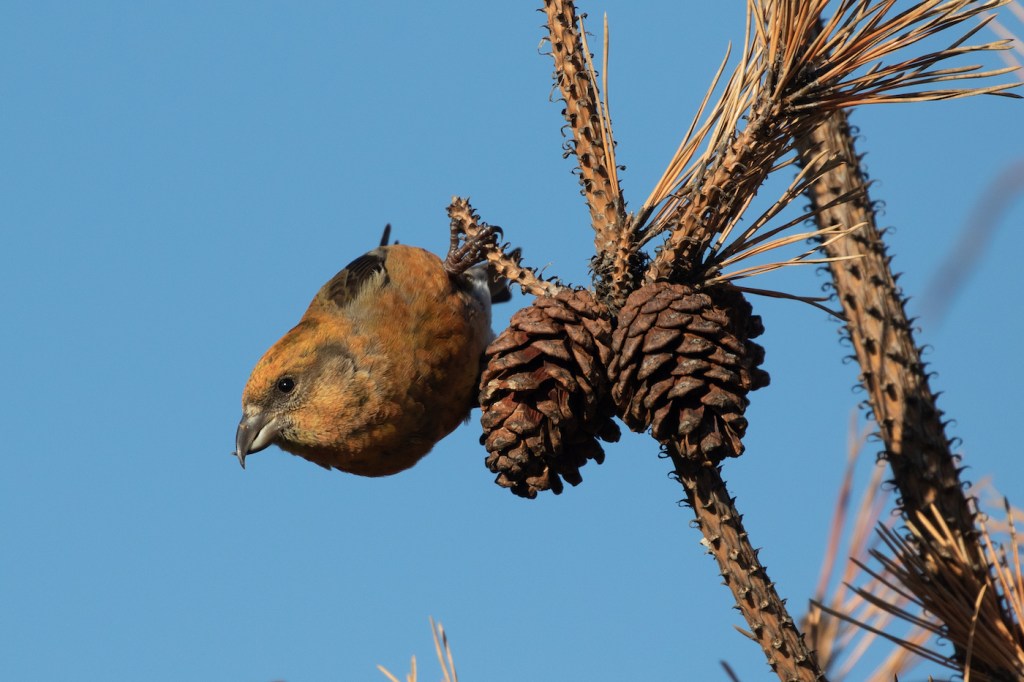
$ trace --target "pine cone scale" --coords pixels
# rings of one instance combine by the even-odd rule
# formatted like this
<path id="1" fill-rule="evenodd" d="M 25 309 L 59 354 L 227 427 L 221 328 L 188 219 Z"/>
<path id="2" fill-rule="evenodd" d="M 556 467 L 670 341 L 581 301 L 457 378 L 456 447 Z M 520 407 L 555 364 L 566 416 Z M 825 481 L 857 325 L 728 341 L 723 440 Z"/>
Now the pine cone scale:
<path id="1" fill-rule="evenodd" d="M 481 424 L 485 433 L 482 440 L 489 453 L 484 462 L 496 476 L 496 483 L 523 497 L 533 497 L 545 489 L 557 494 L 564 489 L 563 482 L 576 485 L 583 480 L 579 470 L 588 461 L 602 462 L 605 454 L 598 440 L 616 441 L 621 433 L 612 420 L 615 411 L 607 369 L 611 358 L 612 314 L 587 291 L 563 290 L 552 296 L 538 297 L 532 305 L 514 314 L 507 329 L 489 346 L 480 386 Z"/>
<path id="2" fill-rule="evenodd" d="M 744 451 L 741 440 L 747 424 L 743 414 L 749 402 L 746 393 L 768 384 L 768 375 L 758 367 L 764 356 L 763 348 L 751 340 L 763 331 L 763 326 L 739 291 L 727 284 L 696 291 L 687 285 L 656 281 L 630 294 L 619 314 L 618 326 L 612 338 L 611 394 L 624 421 L 632 430 L 649 432 L 665 444 L 673 444 L 683 456 L 715 465 L 725 457 L 737 457 Z"/>

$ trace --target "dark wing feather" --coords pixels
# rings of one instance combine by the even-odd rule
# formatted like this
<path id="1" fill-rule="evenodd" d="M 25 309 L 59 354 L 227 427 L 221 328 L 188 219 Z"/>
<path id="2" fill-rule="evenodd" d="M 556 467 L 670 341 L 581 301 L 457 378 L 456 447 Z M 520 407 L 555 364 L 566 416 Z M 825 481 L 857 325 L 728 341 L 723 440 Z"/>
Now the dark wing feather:
<path id="1" fill-rule="evenodd" d="M 357 258 L 337 274 L 322 287 L 317 297 L 322 302 L 330 301 L 340 307 L 345 307 L 353 300 L 367 281 L 379 273 L 383 273 L 384 277 L 381 283 L 386 284 L 388 280 L 385 263 L 386 259 L 386 246 L 369 252 Z"/>

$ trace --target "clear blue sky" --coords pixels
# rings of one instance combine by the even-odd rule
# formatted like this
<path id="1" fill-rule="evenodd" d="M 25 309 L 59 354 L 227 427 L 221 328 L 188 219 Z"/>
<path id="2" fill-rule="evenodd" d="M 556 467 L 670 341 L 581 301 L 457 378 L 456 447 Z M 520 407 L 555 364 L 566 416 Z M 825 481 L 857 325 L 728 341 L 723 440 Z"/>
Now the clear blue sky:
<path id="1" fill-rule="evenodd" d="M 11 680 L 379 680 L 378 662 L 403 675 L 415 652 L 425 681 L 436 677 L 426 617 L 444 621 L 463 681 L 559 680 L 722 680 L 718 660 L 727 658 L 745 680 L 771 679 L 758 649 L 731 628 L 742 622 L 678 500 L 682 496 L 648 439 L 630 436 L 609 450 L 606 464 L 586 466 L 583 486 L 530 502 L 497 487 L 482 462 L 477 414 L 412 471 L 375 481 L 325 471 L 273 448 L 252 457 L 245 472 L 231 455 L 243 384 L 260 353 L 296 321 L 320 284 L 375 243 L 386 221 L 397 239 L 441 251 L 448 240 L 445 207 L 452 194 L 469 195 L 485 220 L 502 225 L 527 258 L 572 282 L 585 283 L 591 240 L 585 208 L 561 149 L 559 105 L 551 102 L 550 59 L 538 54 L 542 19 L 530 3 L 33 2 L 6 2 L 0 22 L 0 219 L 4 378 L 0 467 L 0 678 Z M 798 613 L 812 590 L 845 452 L 849 415 L 861 398 L 834 320 L 800 303 L 754 300 L 764 319 L 770 387 L 752 396 L 747 454 L 724 470 L 771 574 Z M 928 280 L 964 228 L 976 199 L 1001 168 L 1024 156 L 1021 103 L 994 99 L 881 108 L 855 114 L 894 253 L 914 312 Z M 987 475 L 1019 504 L 1024 503 L 1024 465 L 1020 456 L 1021 307 L 1024 200 L 1017 200 L 942 327 L 922 318 L 920 332 L 973 481 Z M 613 26 L 612 104 L 627 199 L 638 207 L 674 149 L 729 41 L 740 39 L 743 3 L 616 2 L 584 3 L 595 30 L 607 10 Z M 811 268 L 761 279 L 756 285 L 813 294 L 826 280 Z M 497 310 L 498 325 L 527 299 Z"/>

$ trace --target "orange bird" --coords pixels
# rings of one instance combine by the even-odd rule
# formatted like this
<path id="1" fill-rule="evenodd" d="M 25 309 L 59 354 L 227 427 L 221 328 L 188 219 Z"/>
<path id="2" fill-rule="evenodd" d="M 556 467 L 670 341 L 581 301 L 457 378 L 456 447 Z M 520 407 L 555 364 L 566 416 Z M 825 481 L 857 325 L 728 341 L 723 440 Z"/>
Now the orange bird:
<path id="1" fill-rule="evenodd" d="M 492 338 L 490 304 L 511 298 L 505 282 L 493 276 L 481 260 L 497 238 L 498 228 L 484 228 L 459 246 L 456 234 L 445 261 L 422 248 L 387 243 L 391 226 L 386 227 L 380 246 L 350 263 L 321 288 L 299 322 L 264 354 L 255 366 L 242 395 L 243 416 L 237 430 L 235 454 L 244 469 L 246 456 L 274 444 L 321 466 L 365 476 L 386 476 L 412 467 L 440 440 L 465 420 L 475 405 L 482 354 Z"/>

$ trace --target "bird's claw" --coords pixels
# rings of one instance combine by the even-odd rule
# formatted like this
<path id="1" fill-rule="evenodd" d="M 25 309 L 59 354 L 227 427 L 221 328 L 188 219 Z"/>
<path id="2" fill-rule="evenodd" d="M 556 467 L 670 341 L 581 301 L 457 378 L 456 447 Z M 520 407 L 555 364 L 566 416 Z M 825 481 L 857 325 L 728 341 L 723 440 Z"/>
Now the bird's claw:
<path id="1" fill-rule="evenodd" d="M 469 269 L 485 260 L 488 253 L 498 249 L 498 242 L 503 233 L 502 229 L 498 226 L 484 225 L 470 233 L 466 234 L 460 243 L 459 234 L 453 222 L 452 239 L 450 248 L 444 262 L 445 270 L 451 275 L 455 276 L 463 274 Z"/>

